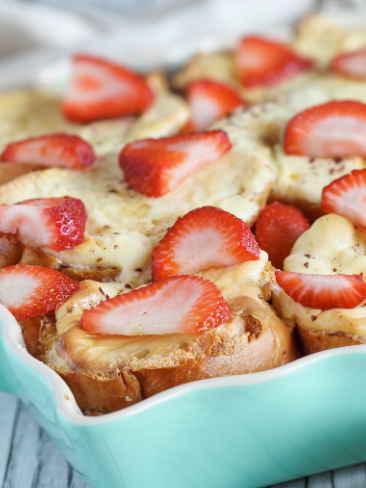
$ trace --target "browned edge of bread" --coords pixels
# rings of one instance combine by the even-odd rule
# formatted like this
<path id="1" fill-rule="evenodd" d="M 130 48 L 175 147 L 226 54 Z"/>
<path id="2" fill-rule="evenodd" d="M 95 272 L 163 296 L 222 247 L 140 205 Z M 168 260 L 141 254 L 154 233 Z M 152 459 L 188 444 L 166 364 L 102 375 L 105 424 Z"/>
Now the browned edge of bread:
<path id="1" fill-rule="evenodd" d="M 353 345 L 365 344 L 366 343 L 363 339 L 356 335 L 339 332 L 317 331 L 308 328 L 298 324 L 298 328 L 304 352 L 306 355 L 326 350 Z"/>
<path id="2" fill-rule="evenodd" d="M 26 345 L 28 352 L 33 356 L 37 358 L 40 352 L 39 347 L 39 336 L 42 317 L 35 317 L 37 318 L 26 319 L 19 322 L 21 329 L 24 341 Z"/>
<path id="3" fill-rule="evenodd" d="M 25 264 L 37 266 L 41 266 L 58 270 L 64 274 L 77 281 L 92 280 L 101 282 L 112 281 L 122 272 L 121 268 L 81 268 L 70 266 L 60 264 L 54 257 L 45 253 L 42 249 L 33 247 L 24 244 L 21 248 L 20 254 L 17 254 L 18 260 L 10 264 Z M 6 250 L 5 245 L 1 246 L 1 240 L 6 241 L 7 237 L 0 238 L 0 265 L 3 254 L 2 249 Z"/>
<path id="4" fill-rule="evenodd" d="M 272 369 L 290 362 L 298 358 L 299 356 L 293 336 L 293 330 L 286 326 L 276 317 L 271 323 L 268 329 L 257 339 L 259 325 L 252 321 L 248 324 L 252 331 L 252 339 L 248 345 L 234 354 L 230 354 L 230 347 L 226 347 L 218 340 L 209 347 L 209 354 L 201 355 L 198 360 L 190 355 L 183 356 L 179 362 L 170 367 L 141 368 L 134 370 L 128 365 L 101 373 L 91 370 L 74 370 L 69 367 L 52 367 L 65 381 L 73 393 L 78 404 L 83 411 L 89 414 L 108 413 L 130 406 L 146 398 L 172 387 L 198 380 L 233 375 L 244 374 Z M 41 349 L 43 353 L 51 348 L 57 338 L 57 333 L 54 320 L 46 317 L 42 320 L 41 333 Z"/>

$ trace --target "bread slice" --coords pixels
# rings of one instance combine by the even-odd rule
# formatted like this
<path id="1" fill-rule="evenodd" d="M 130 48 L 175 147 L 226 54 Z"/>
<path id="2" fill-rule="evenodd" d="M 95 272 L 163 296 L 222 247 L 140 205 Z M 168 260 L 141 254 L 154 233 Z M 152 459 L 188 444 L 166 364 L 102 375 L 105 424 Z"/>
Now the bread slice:
<path id="1" fill-rule="evenodd" d="M 80 291 L 63 304 L 57 312 L 55 318 L 45 317 L 42 322 L 40 336 L 41 359 L 64 379 L 71 389 L 81 409 L 88 414 L 107 413 L 126 407 L 174 386 L 202 379 L 255 372 L 274 368 L 292 361 L 298 357 L 291 327 L 287 327 L 276 315 L 268 302 L 274 278 L 272 266 L 262 256 L 262 259 L 223 269 L 212 268 L 200 273 L 203 278 L 213 280 L 227 301 L 232 316 L 229 322 L 212 330 L 195 334 L 169 334 L 161 336 L 108 336 L 87 334 L 80 327 L 80 318 L 85 308 L 90 308 L 102 300 L 121 291 L 106 284 L 91 282 L 82 282 Z"/>
<path id="2" fill-rule="evenodd" d="M 341 332 L 333 332 L 312 330 L 298 323 L 298 328 L 303 348 L 304 354 L 311 354 L 325 350 L 354 345 L 365 344 L 366 340 L 355 334 L 348 334 Z"/>
<path id="3" fill-rule="evenodd" d="M 291 252 L 284 262 L 285 271 L 314 274 L 334 275 L 341 274 L 366 276 L 366 257 L 364 253 L 366 246 L 366 231 L 362 226 L 356 226 L 346 218 L 335 214 L 327 214 L 314 222 L 309 230 L 304 233 L 297 241 Z M 344 346 L 366 343 L 366 300 L 356 307 L 349 309 L 336 308 L 322 311 L 318 309 L 303 306 L 292 299 L 279 287 L 275 286 L 272 291 L 273 304 L 281 318 L 292 326 L 297 325 L 305 353 L 307 354 Z"/>

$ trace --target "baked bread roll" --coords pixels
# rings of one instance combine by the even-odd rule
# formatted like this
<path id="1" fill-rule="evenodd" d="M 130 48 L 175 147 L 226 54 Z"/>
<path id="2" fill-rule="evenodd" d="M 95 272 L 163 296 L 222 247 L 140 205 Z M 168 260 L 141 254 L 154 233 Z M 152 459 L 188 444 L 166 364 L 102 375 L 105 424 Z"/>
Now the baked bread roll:
<path id="1" fill-rule="evenodd" d="M 74 279 L 90 279 L 100 281 L 117 281 L 132 288 L 148 282 L 151 276 L 151 259 L 152 251 L 177 219 L 192 209 L 208 205 L 219 207 L 232 213 L 251 225 L 266 202 L 275 180 L 275 172 L 271 162 L 271 150 L 259 135 L 252 132 L 252 125 L 255 121 L 256 113 L 242 111 L 231 118 L 220 121 L 216 127 L 226 132 L 233 148 L 217 160 L 196 171 L 174 190 L 158 198 L 150 198 L 131 189 L 124 180 L 122 171 L 117 163 L 120 146 L 113 145 L 110 153 L 98 159 L 90 169 L 82 171 L 54 168 L 24 175 L 0 188 L 0 204 L 12 204 L 26 199 L 68 196 L 78 198 L 85 204 L 88 218 L 83 242 L 71 250 L 57 252 L 30 242 L 25 242 L 21 263 L 45 266 L 60 270 Z"/>
<path id="2" fill-rule="evenodd" d="M 42 322 L 40 337 L 40 358 L 63 378 L 71 389 L 81 409 L 88 414 L 103 414 L 126 407 L 167 389 L 185 383 L 202 379 L 267 370 L 288 363 L 298 357 L 291 328 L 284 325 L 274 312 L 269 304 L 271 288 L 274 282 L 273 268 L 267 260 L 266 253 L 262 252 L 260 260 L 250 261 L 225 269 L 213 268 L 200 272 L 199 276 L 214 282 L 228 303 L 231 315 L 229 322 L 209 331 L 193 334 L 176 334 L 137 336 L 118 336 L 92 335 L 80 329 L 80 318 L 84 310 L 91 308 L 106 299 L 124 291 L 116 284 L 103 284 L 91 281 L 82 282 L 79 290 L 56 311 L 55 317 L 45 317 Z"/>
<path id="3" fill-rule="evenodd" d="M 364 253 L 366 242 L 366 231 L 364 227 L 356 226 L 347 218 L 334 214 L 329 214 L 318 219 L 298 240 L 284 263 L 285 271 L 299 272 L 309 274 L 335 275 L 340 274 L 365 276 L 366 270 L 366 257 Z M 352 309 L 338 308 L 322 311 L 301 305 L 288 296 L 278 285 L 273 292 L 273 303 L 278 313 L 285 322 L 298 327 L 304 348 L 304 352 L 308 354 L 339 347 L 366 343 L 366 314 L 365 301 Z"/>

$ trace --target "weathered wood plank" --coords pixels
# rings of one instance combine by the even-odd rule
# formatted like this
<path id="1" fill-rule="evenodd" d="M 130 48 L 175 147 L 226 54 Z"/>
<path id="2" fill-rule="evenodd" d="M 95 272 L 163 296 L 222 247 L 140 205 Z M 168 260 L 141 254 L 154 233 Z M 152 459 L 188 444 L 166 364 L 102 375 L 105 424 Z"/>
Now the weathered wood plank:
<path id="1" fill-rule="evenodd" d="M 13 435 L 19 411 L 19 402 L 16 397 L 10 394 L 0 393 L 0 470 L 0 486 L 3 486 L 4 481 L 12 447 Z"/>
<path id="2" fill-rule="evenodd" d="M 37 447 L 39 440 L 41 429 L 27 411 L 23 405 L 20 405 L 18 419 L 14 432 L 12 447 L 9 461 L 5 477 L 4 488 L 32 488 L 34 484 L 34 480 L 37 479 L 38 471 Z"/>
<path id="3" fill-rule="evenodd" d="M 311 476 L 308 478 L 308 482 L 307 487 L 310 488 L 335 488 L 333 487 L 332 476 L 332 472 L 325 472 L 327 473 L 323 473 L 316 475 Z"/>
<path id="4" fill-rule="evenodd" d="M 333 480 L 334 488 L 366 488 L 366 468 L 365 464 L 360 464 L 358 465 L 352 466 L 341 469 L 334 471 Z"/>
<path id="5" fill-rule="evenodd" d="M 74 469 L 70 467 L 71 470 L 70 475 L 69 484 L 68 488 L 89 488 L 89 486 L 83 479 Z"/>
<path id="6" fill-rule="evenodd" d="M 302 478 L 302 479 L 293 480 L 285 483 L 282 483 L 274 485 L 273 486 L 272 488 L 306 488 L 306 478 Z"/>
<path id="7" fill-rule="evenodd" d="M 38 472 L 32 488 L 67 488 L 69 481 L 69 466 L 66 460 L 62 454 L 43 430 L 40 434 L 37 453 L 38 465 Z"/>

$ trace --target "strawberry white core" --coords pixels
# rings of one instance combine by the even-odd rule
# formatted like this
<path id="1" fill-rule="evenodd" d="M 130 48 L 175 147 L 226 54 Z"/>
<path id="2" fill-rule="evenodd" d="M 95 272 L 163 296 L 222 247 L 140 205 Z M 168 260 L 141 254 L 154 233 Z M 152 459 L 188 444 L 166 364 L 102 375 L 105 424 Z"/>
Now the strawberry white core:
<path id="1" fill-rule="evenodd" d="M 341 198 L 336 194 L 329 192 L 327 194 L 328 205 L 333 206 L 333 212 L 346 217 L 356 224 L 366 226 L 366 187 L 350 187 L 348 191 L 343 191 Z"/>
<path id="2" fill-rule="evenodd" d="M 341 116 L 332 115 L 317 122 L 314 126 L 310 134 L 303 139 L 304 150 L 304 154 L 309 154 L 320 157 L 345 157 L 353 154 L 354 155 L 366 154 L 366 124 L 365 120 L 358 120 L 354 117 L 350 116 Z"/>
<path id="3" fill-rule="evenodd" d="M 190 140 L 192 141 L 188 141 L 180 142 L 167 146 L 168 151 L 184 153 L 184 165 L 179 164 L 170 168 L 168 173 L 169 175 L 169 185 L 170 191 L 176 188 L 186 177 L 207 164 L 218 159 L 222 153 L 214 143 L 209 144 L 205 141 Z"/>
<path id="4" fill-rule="evenodd" d="M 237 258 L 229 252 L 225 252 L 228 246 L 228 240 L 227 236 L 212 228 L 207 227 L 206 229 L 199 229 L 186 234 L 182 240 L 178 241 L 172 250 L 174 253 L 174 260 L 180 264 L 181 272 L 178 274 L 185 274 L 192 275 L 203 269 L 206 269 L 212 266 L 219 267 L 226 267 L 237 264 Z"/>
<path id="5" fill-rule="evenodd" d="M 346 58 L 342 59 L 342 71 L 353 75 L 362 78 L 366 78 L 366 52 L 364 51 L 361 53 L 356 53 Z"/>
<path id="6" fill-rule="evenodd" d="M 131 92 L 132 87 L 130 83 L 124 82 L 120 77 L 114 78 L 110 70 L 102 67 L 100 65 L 96 66 L 92 63 L 80 60 L 75 64 L 74 81 L 69 89 L 67 97 L 68 101 L 72 100 L 76 103 L 85 104 L 95 102 L 96 98 L 101 99 L 112 99 L 119 96 L 124 97 L 128 96 Z"/>
<path id="7" fill-rule="evenodd" d="M 53 161 L 59 166 L 61 166 L 61 163 L 65 160 L 64 149 L 62 145 L 58 147 L 54 144 L 49 145 L 43 141 L 37 140 L 32 141 L 27 141 L 23 146 L 19 145 L 17 149 L 17 162 L 24 164 L 38 164 L 47 166 L 51 164 L 51 161 Z M 67 165 L 67 159 L 64 164 Z"/>
<path id="8" fill-rule="evenodd" d="M 26 306 L 34 301 L 33 293 L 40 283 L 38 278 L 32 276 L 28 273 L 21 274 L 17 273 L 11 273 L 3 276 L 0 272 L 0 301 L 5 307 L 19 306 L 19 304 Z"/>
<path id="9" fill-rule="evenodd" d="M 48 218 L 39 207 L 44 208 L 48 205 L 41 205 L 36 202 L 35 205 L 24 205 L 2 206 L 0 208 L 0 226 L 1 232 L 14 234 L 18 231 L 22 238 L 33 240 L 42 245 L 46 245 L 51 241 L 52 233 L 48 225 Z"/>
<path id="10" fill-rule="evenodd" d="M 94 308 L 85 312 L 81 321 L 83 329 L 92 333 L 123 335 L 131 336 L 140 335 L 182 333 L 193 333 L 215 327 L 229 320 L 230 315 L 227 306 L 218 290 L 213 283 L 196 277 L 180 276 L 171 278 L 137 289 L 125 294 L 106 301 Z"/>
<path id="11" fill-rule="evenodd" d="M 220 117 L 222 111 L 220 107 L 211 97 L 200 94 L 199 97 L 194 97 L 190 102 L 191 113 L 193 123 L 197 130 L 204 130 L 208 128 L 214 121 Z"/>

